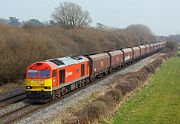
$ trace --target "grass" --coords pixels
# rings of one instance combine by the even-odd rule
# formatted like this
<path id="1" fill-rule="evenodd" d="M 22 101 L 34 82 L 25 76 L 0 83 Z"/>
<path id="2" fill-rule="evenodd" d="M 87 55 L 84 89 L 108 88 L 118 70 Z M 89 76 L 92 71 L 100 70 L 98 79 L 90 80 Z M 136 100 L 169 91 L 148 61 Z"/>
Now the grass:
<path id="1" fill-rule="evenodd" d="M 145 86 L 142 90 L 138 91 L 135 95 L 128 99 L 127 102 L 122 105 L 118 110 L 112 121 L 113 124 L 180 124 L 180 58 L 176 57 L 170 59 L 164 63 L 160 69 L 153 75 L 149 81 L 149 85 Z"/>

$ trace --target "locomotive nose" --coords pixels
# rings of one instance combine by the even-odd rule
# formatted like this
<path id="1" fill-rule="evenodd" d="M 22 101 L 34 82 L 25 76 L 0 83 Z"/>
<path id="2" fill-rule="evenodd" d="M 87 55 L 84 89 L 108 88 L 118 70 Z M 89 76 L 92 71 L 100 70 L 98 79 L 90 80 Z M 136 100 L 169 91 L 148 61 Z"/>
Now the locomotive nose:
<path id="1" fill-rule="evenodd" d="M 26 82 L 26 90 L 35 91 L 47 91 L 51 90 L 52 79 L 51 78 L 49 79 L 35 79 L 37 80 L 27 79 Z"/>

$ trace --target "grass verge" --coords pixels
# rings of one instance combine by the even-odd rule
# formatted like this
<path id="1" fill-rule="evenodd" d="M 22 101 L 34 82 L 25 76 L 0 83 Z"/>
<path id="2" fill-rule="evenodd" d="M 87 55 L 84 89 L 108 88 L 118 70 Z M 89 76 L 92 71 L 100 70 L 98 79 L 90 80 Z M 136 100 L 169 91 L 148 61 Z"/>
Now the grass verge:
<path id="1" fill-rule="evenodd" d="M 121 106 L 118 110 L 112 121 L 113 124 L 137 124 L 135 123 L 142 124 L 153 124 L 166 124 L 164 123 L 172 124 L 176 124 L 180 123 L 180 70 L 180 58 L 175 57 L 177 58 L 172 58 L 165 62 L 162 66 L 156 73 L 157 74 L 153 75 L 149 82 L 149 85 L 145 86 L 145 87 L 130 98 L 128 99 L 126 103 Z"/>

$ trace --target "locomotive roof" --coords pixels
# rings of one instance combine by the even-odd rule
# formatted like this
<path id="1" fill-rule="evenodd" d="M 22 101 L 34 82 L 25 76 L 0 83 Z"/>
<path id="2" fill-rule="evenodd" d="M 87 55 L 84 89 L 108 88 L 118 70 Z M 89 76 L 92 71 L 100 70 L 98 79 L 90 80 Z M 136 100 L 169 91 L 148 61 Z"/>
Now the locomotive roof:
<path id="1" fill-rule="evenodd" d="M 55 64 L 59 67 L 68 66 L 69 65 L 76 64 L 87 61 L 89 60 L 85 57 L 83 56 L 72 57 L 68 56 L 69 57 L 65 57 L 52 59 L 46 60 L 49 61 Z"/>
<path id="2" fill-rule="evenodd" d="M 40 68 L 48 67 L 54 69 L 56 68 L 56 65 L 53 63 L 46 61 L 38 61 L 40 62 L 36 62 L 28 66 L 27 68 L 32 69 L 34 69 L 37 68 L 35 69 Z"/>

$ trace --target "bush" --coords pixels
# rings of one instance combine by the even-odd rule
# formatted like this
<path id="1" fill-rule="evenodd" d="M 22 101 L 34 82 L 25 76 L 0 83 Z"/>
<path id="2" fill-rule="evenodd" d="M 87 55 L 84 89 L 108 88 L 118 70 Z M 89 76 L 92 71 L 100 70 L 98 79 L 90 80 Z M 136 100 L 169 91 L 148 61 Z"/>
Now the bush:
<path id="1" fill-rule="evenodd" d="M 125 95 L 130 92 L 135 88 L 132 87 L 134 86 L 129 83 L 121 83 L 117 85 L 116 84 L 116 89 L 119 89 L 121 91 L 122 95 Z"/>
<path id="2" fill-rule="evenodd" d="M 87 120 L 92 122 L 93 121 L 97 119 L 102 116 L 105 112 L 107 107 L 106 108 L 106 104 L 100 101 L 95 101 L 86 106 L 86 108 L 84 108 L 84 110 L 80 113 L 82 114 L 78 114 L 78 118 L 80 119 L 81 123 L 82 121 L 88 123 L 86 122 Z M 86 115 L 86 119 L 85 117 Z"/>
<path id="3" fill-rule="evenodd" d="M 78 120 L 79 120 L 77 116 L 70 116 L 72 117 L 65 119 L 67 120 L 64 120 L 63 124 L 78 124 Z"/>
<path id="4" fill-rule="evenodd" d="M 147 70 L 143 68 L 142 71 L 143 71 L 146 78 L 147 79 L 149 75 L 147 71 L 145 71 Z"/>
<path id="5" fill-rule="evenodd" d="M 122 99 L 122 95 L 121 90 L 115 89 L 108 91 L 105 95 L 105 96 L 108 95 L 112 96 L 113 100 L 113 101 L 117 102 L 121 100 Z"/>
<path id="6" fill-rule="evenodd" d="M 167 41 L 166 44 L 166 49 L 170 50 L 171 51 L 175 51 L 177 48 L 177 43 L 172 41 Z"/>
<path id="7" fill-rule="evenodd" d="M 105 103 L 108 108 L 112 108 L 114 105 L 113 97 L 110 95 L 106 94 L 102 96 L 101 96 L 94 101 L 100 101 L 104 103 Z"/>
<path id="8" fill-rule="evenodd" d="M 146 74 L 142 71 L 138 71 L 140 72 L 137 72 L 136 76 L 139 81 L 145 81 L 146 79 Z"/>
<path id="9" fill-rule="evenodd" d="M 162 60 L 160 59 L 156 60 L 152 63 L 152 65 L 155 69 L 159 67 L 162 63 Z"/>
<path id="10" fill-rule="evenodd" d="M 133 88 L 134 89 L 139 86 L 139 82 L 140 82 L 136 76 L 132 76 L 127 79 L 129 83 Z"/>
<path id="11" fill-rule="evenodd" d="M 148 74 L 151 74 L 155 72 L 155 70 L 153 66 L 152 65 L 148 65 L 144 68 Z"/>

